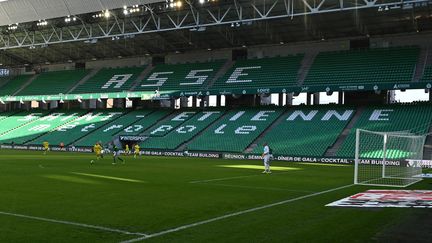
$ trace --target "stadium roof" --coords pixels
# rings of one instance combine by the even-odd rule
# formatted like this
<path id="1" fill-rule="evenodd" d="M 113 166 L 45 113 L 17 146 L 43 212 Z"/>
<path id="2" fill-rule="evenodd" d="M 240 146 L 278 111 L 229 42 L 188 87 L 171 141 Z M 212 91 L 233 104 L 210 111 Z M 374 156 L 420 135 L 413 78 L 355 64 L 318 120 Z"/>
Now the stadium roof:
<path id="1" fill-rule="evenodd" d="M 42 8 L 38 14 L 44 13 L 62 17 L 48 19 L 41 27 L 36 21 L 21 23 L 17 26 L 0 26 L 0 63 L 12 66 L 64 62 L 78 62 L 99 59 L 184 52 L 199 50 L 226 48 L 238 48 L 255 45 L 327 40 L 337 38 L 352 38 L 390 34 L 423 32 L 432 31 L 432 0 L 411 0 L 407 1 L 385 0 L 258 0 L 254 1 L 238 0 L 234 1 L 226 0 L 210 1 L 202 4 L 197 0 L 177 0 L 183 2 L 182 7 L 176 8 L 170 7 L 166 1 L 151 1 L 156 3 L 144 4 L 149 1 L 83 0 L 10 0 L 0 3 L 0 17 L 7 5 L 22 3 L 25 10 L 21 15 L 34 15 L 35 2 L 48 6 L 49 11 Z M 123 15 L 123 5 L 139 2 L 140 12 Z M 76 16 L 77 21 L 64 23 L 69 12 L 65 12 L 65 8 L 72 13 L 83 11 L 88 12 Z M 110 8 L 111 18 L 103 18 L 101 10 Z M 78 7 L 66 7 L 73 3 Z"/>
<path id="2" fill-rule="evenodd" d="M 26 22 L 63 17 L 70 15 L 77 15 L 111 9 L 121 8 L 125 5 L 130 6 L 137 4 L 145 4 L 159 2 L 163 2 L 166 0 L 0 0 L 0 26 L 18 23 L 22 23 Z"/>

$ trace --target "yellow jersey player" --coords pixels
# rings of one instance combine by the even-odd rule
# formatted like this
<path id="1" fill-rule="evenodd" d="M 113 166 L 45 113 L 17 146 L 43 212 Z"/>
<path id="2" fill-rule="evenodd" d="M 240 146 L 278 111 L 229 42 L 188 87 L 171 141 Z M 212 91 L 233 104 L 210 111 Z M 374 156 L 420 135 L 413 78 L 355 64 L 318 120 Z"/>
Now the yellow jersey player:
<path id="1" fill-rule="evenodd" d="M 96 159 L 99 160 L 102 156 L 102 149 L 103 149 L 101 145 L 99 144 L 101 143 L 96 143 L 93 148 L 94 152 L 96 155 Z M 91 164 L 93 164 L 93 160 L 91 160 Z"/>
<path id="2" fill-rule="evenodd" d="M 43 142 L 43 147 L 44 155 L 46 155 L 46 154 L 49 150 L 49 143 L 46 141 Z"/>
<path id="3" fill-rule="evenodd" d="M 128 144 L 126 144 L 125 147 L 125 155 L 129 155 L 130 153 L 130 149 Z"/>
<path id="4" fill-rule="evenodd" d="M 134 149 L 134 158 L 138 158 L 136 157 L 140 155 L 140 146 L 137 144 L 135 144 Z"/>

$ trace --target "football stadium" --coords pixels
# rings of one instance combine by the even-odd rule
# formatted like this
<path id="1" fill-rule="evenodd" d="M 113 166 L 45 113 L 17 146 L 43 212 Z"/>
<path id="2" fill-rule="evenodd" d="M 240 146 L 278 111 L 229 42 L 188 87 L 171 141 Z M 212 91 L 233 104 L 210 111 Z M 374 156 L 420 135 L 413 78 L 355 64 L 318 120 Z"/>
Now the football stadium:
<path id="1" fill-rule="evenodd" d="M 75 0 L 0 0 L 0 242 L 396 242 L 432 242 L 432 0 Z"/>

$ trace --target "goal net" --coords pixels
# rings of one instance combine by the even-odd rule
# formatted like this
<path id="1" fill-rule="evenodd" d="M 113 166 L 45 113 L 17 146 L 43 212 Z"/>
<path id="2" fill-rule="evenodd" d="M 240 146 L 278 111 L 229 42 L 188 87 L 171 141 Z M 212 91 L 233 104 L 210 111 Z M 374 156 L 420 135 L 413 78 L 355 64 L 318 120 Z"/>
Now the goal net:
<path id="1" fill-rule="evenodd" d="M 356 134 L 355 168 L 354 177 L 354 184 L 386 186 L 405 187 L 415 183 L 421 180 L 419 176 L 422 172 L 422 167 L 423 151 L 425 140 L 425 136 L 416 135 L 408 132 L 379 132 L 357 129 Z"/>

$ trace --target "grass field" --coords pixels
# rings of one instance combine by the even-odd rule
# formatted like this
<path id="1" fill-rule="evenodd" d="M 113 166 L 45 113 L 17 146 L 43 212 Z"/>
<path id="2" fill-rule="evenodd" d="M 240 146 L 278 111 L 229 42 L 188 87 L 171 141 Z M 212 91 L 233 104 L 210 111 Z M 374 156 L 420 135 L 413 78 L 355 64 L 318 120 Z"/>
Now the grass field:
<path id="1" fill-rule="evenodd" d="M 398 209 L 392 208 L 380 209 L 336 208 L 324 207 L 328 203 L 371 188 L 360 186 L 352 186 L 353 166 L 345 166 L 273 162 L 273 175 L 261 174 L 262 168 L 260 161 L 240 161 L 182 158 L 145 157 L 135 160 L 128 156 L 125 164 L 112 165 L 111 156 L 90 166 L 93 155 L 66 153 L 50 153 L 44 156 L 39 152 L 0 151 L 0 242 L 119 242 L 142 238 L 146 242 L 361 242 L 380 241 L 382 234 L 403 223 L 405 219 L 425 209 Z M 424 180 L 410 188 L 431 189 L 430 181 Z"/>

